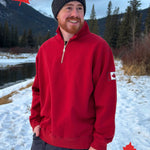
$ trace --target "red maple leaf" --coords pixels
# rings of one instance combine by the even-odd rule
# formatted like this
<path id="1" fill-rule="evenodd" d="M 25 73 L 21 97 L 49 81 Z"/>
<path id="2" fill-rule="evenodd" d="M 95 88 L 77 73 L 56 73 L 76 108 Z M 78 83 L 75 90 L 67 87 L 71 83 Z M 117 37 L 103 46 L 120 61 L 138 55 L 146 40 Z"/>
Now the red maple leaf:
<path id="1" fill-rule="evenodd" d="M 19 3 L 20 1 L 19 6 L 21 6 L 21 2 L 27 3 L 30 4 L 29 1 L 30 0 L 11 0 L 14 1 L 19 1 Z"/>
<path id="2" fill-rule="evenodd" d="M 134 147 L 134 145 L 133 147 L 130 141 L 129 145 L 128 145 L 125 147 L 123 147 L 123 150 L 136 150 Z"/>
<path id="3" fill-rule="evenodd" d="M 115 72 L 110 72 L 110 80 L 116 80 L 116 76 Z"/>
<path id="4" fill-rule="evenodd" d="M 116 78 L 115 72 L 113 75 L 112 73 L 112 77 L 115 78 Z"/>

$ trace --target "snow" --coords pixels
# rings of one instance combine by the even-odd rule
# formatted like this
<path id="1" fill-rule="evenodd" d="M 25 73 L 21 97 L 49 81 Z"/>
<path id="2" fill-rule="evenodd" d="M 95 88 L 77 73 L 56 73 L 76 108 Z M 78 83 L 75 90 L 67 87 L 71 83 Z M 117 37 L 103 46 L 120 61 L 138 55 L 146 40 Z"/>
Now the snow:
<path id="1" fill-rule="evenodd" d="M 6 7 L 7 4 L 5 0 L 0 0 L 0 3 L 4 6 Z"/>
<path id="2" fill-rule="evenodd" d="M 121 63 L 117 62 L 116 64 L 117 72 L 117 92 L 118 98 L 117 102 L 116 121 L 116 129 L 115 136 L 113 141 L 108 147 L 109 150 L 120 150 L 131 142 L 137 150 L 150 150 L 150 83 L 150 77 L 148 76 L 134 77 L 136 76 L 128 76 L 124 75 L 123 71 L 121 71 Z"/>
<path id="3" fill-rule="evenodd" d="M 28 150 L 31 144 L 32 139 L 31 134 L 32 136 L 32 131 L 30 126 L 29 125 L 29 120 L 28 120 L 30 112 L 31 94 L 31 87 L 21 91 L 19 90 L 22 86 L 23 87 L 33 80 L 34 79 L 27 81 L 8 88 L 6 89 L 0 90 L 0 93 L 3 93 L 3 95 L 9 93 L 6 91 L 14 91 L 14 90 L 18 92 L 18 94 L 13 95 L 12 99 L 13 101 L 12 103 L 3 105 L 0 106 L 0 119 L 1 117 L 0 124 L 0 150 Z"/>
<path id="4" fill-rule="evenodd" d="M 35 59 L 37 54 L 35 53 L 31 54 L 33 53 L 24 53 L 16 55 L 17 54 L 4 53 L 0 52 L 0 68 L 2 68 L 15 65 L 23 63 L 30 63 L 35 62 Z"/>
<path id="5" fill-rule="evenodd" d="M 135 149 L 140 150 L 150 150 L 150 83 L 150 76 L 142 76 L 138 77 L 134 76 L 130 76 L 124 75 L 122 68 L 121 61 L 115 61 L 116 65 L 117 77 L 117 91 L 118 97 L 116 115 L 116 129 L 115 136 L 112 143 L 108 144 L 108 150 L 121 150 L 127 145 L 131 142 Z M 32 96 L 31 87 L 27 88 L 23 90 L 20 90 L 21 87 L 25 87 L 27 85 L 31 82 L 33 82 L 33 78 L 26 81 L 1 90 L 0 91 L 0 98 L 14 91 L 18 92 L 11 97 L 12 103 L 1 105 L 0 106 L 0 150 L 29 150 L 31 146 L 32 142 L 32 130 L 29 123 L 30 108 L 32 100 Z"/>

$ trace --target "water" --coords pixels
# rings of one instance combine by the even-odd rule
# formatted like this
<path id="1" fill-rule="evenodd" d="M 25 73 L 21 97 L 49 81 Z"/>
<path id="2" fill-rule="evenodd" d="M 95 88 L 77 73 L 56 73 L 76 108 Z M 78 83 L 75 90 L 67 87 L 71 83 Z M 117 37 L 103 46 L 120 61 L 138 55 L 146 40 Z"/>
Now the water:
<path id="1" fill-rule="evenodd" d="M 12 67 L 0 68 L 0 89 L 4 88 L 9 86 L 20 82 L 26 79 L 31 78 L 35 76 L 35 63 L 27 63 L 23 64 L 20 64 Z"/>

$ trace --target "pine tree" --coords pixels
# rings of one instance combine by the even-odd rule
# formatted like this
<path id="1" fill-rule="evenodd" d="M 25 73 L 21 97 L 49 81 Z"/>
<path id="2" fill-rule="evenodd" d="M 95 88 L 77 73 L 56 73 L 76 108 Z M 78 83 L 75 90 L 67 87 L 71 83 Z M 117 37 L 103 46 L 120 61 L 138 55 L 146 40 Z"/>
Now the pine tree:
<path id="1" fill-rule="evenodd" d="M 11 29 L 11 47 L 17 46 L 15 44 L 15 35 L 14 26 L 12 24 Z"/>
<path id="2" fill-rule="evenodd" d="M 99 35 L 99 29 L 98 22 L 96 18 L 96 14 L 94 6 L 94 4 L 93 4 L 91 13 L 89 23 L 89 28 L 91 32 L 96 34 Z"/>
<path id="3" fill-rule="evenodd" d="M 0 26 L 0 47 L 3 47 L 3 27 L 1 23 Z"/>
<path id="4" fill-rule="evenodd" d="M 120 23 L 119 18 L 118 12 L 119 14 L 119 7 L 117 8 L 115 8 L 112 15 L 112 4 L 110 0 L 109 2 L 107 11 L 107 15 L 105 27 L 104 38 L 112 48 L 116 48 L 117 47 L 117 43 L 119 32 L 119 27 Z"/>
<path id="5" fill-rule="evenodd" d="M 141 17 L 139 12 L 138 9 L 140 6 L 141 5 L 140 0 L 130 0 L 129 4 L 130 2 L 131 12 L 131 23 L 132 37 L 133 49 L 135 46 L 135 44 L 136 38 L 140 36 L 141 30 Z"/>
<path id="6" fill-rule="evenodd" d="M 119 31 L 119 35 L 117 43 L 117 47 L 119 48 L 123 46 L 129 46 L 132 41 L 132 37 L 131 30 L 132 32 L 131 27 L 131 8 L 129 5 L 126 10 L 126 12 L 121 20 L 121 23 Z"/>
<path id="7" fill-rule="evenodd" d="M 42 45 L 43 41 L 44 43 L 44 38 L 40 35 L 39 34 L 37 41 L 38 46 Z"/>
<path id="8" fill-rule="evenodd" d="M 15 40 L 14 45 L 17 46 L 19 45 L 19 40 L 17 27 L 15 27 L 14 36 Z"/>
<path id="9" fill-rule="evenodd" d="M 150 33 L 150 6 L 149 6 L 146 19 L 145 22 L 145 33 L 148 34 Z"/>
<path id="10" fill-rule="evenodd" d="M 24 31 L 20 41 L 20 46 L 22 47 L 26 47 L 27 45 L 27 34 L 25 29 Z"/>
<path id="11" fill-rule="evenodd" d="M 29 29 L 27 37 L 27 42 L 29 47 L 31 47 L 31 48 L 35 46 L 34 39 L 32 33 L 32 31 L 33 30 Z"/>
<path id="12" fill-rule="evenodd" d="M 104 35 L 104 39 L 109 43 L 111 42 L 112 32 L 111 34 L 112 30 L 111 25 L 112 15 L 111 17 L 112 9 L 112 5 L 111 1 L 109 1 L 107 10 L 107 14 L 105 28 Z"/>
<path id="13" fill-rule="evenodd" d="M 8 22 L 5 22 L 4 26 L 3 35 L 3 47 L 10 47 L 11 45 L 10 35 L 10 31 L 8 26 Z"/>
<path id="14" fill-rule="evenodd" d="M 45 37 L 45 41 L 49 39 L 51 36 L 50 35 L 50 31 L 48 31 Z"/>
<path id="15" fill-rule="evenodd" d="M 117 43 L 119 32 L 119 27 L 120 23 L 119 18 L 118 12 L 119 14 L 119 8 L 120 7 L 116 8 L 115 9 L 112 16 L 111 22 L 111 26 L 110 30 L 111 32 L 110 43 L 109 43 L 112 48 L 116 48 L 117 47 Z"/>

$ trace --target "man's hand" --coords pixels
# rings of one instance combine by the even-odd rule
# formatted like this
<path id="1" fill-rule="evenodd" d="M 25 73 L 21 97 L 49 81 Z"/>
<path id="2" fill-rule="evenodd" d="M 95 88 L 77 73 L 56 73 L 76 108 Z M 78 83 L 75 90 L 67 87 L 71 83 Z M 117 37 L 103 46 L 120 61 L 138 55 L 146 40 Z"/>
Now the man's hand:
<path id="1" fill-rule="evenodd" d="M 37 125 L 34 129 L 34 131 L 33 131 L 36 135 L 36 137 L 39 137 L 40 133 L 40 125 Z"/>
<path id="2" fill-rule="evenodd" d="M 92 147 L 90 147 L 89 150 L 97 150 Z"/>

